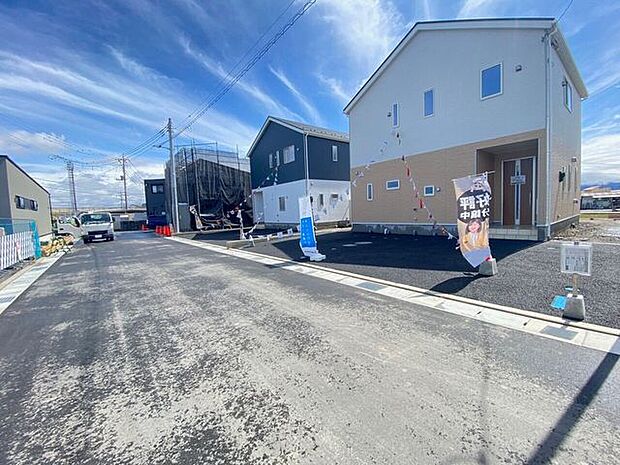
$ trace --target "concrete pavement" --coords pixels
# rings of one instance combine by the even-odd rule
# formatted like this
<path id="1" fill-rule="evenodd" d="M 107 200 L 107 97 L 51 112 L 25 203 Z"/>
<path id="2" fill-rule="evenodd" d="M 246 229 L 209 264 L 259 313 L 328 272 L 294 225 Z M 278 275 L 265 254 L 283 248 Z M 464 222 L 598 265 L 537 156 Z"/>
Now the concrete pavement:
<path id="1" fill-rule="evenodd" d="M 0 318 L 0 395 L 0 463 L 31 464 L 117 463 L 122 464 L 197 463 L 388 463 L 392 464 L 613 463 L 620 443 L 617 431 L 620 421 L 618 357 L 491 325 L 280 269 L 213 253 L 143 234 L 128 234 L 113 242 L 81 246 L 57 263 L 9 307 Z"/>

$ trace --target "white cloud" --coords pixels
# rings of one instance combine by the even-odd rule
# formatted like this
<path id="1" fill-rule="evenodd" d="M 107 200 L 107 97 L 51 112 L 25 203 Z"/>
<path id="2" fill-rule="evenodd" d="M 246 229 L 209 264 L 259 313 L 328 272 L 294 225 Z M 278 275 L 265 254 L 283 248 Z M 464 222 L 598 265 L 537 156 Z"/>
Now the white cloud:
<path id="1" fill-rule="evenodd" d="M 64 142 L 66 138 L 62 135 L 58 135 L 51 133 L 39 132 L 35 133 L 24 130 L 14 130 L 0 135 L 0 153 L 4 153 L 8 154 L 19 153 L 34 152 L 46 154 L 51 154 L 63 151 L 65 150 Z"/>
<path id="2" fill-rule="evenodd" d="M 318 74 L 317 77 L 321 83 L 327 87 L 331 93 L 339 102 L 343 107 L 354 96 L 354 91 L 346 90 L 344 84 L 339 80 L 335 78 L 329 77 L 322 74 Z"/>
<path id="3" fill-rule="evenodd" d="M 458 13 L 456 18 L 467 18 L 476 17 L 491 16 L 496 12 L 495 9 L 497 5 L 497 0 L 465 0 Z"/>
<path id="4" fill-rule="evenodd" d="M 302 106 L 307 116 L 310 118 L 311 122 L 317 125 L 324 125 L 322 118 L 319 111 L 295 86 L 287 77 L 282 70 L 277 70 L 270 66 L 269 68 L 272 74 L 286 87 Z"/>
<path id="5" fill-rule="evenodd" d="M 582 145 L 582 183 L 603 183 L 611 181 L 620 181 L 620 132 L 613 134 L 606 134 L 593 137 L 584 141 Z"/>
<path id="6" fill-rule="evenodd" d="M 327 24 L 337 40 L 335 44 L 344 48 L 346 55 L 354 61 L 356 65 L 360 66 L 363 72 L 368 73 L 380 63 L 394 47 L 405 31 L 406 24 L 401 14 L 390 0 L 326 0 L 318 4 L 322 7 L 322 18 Z"/>

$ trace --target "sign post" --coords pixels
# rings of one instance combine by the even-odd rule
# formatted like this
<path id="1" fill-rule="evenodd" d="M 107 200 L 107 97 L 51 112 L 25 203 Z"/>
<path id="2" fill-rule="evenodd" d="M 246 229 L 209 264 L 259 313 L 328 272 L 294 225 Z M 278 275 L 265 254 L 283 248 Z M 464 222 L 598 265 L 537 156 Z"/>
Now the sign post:
<path id="1" fill-rule="evenodd" d="M 327 257 L 318 251 L 314 227 L 311 202 L 309 196 L 299 198 L 300 224 L 299 222 L 300 240 L 300 247 L 304 255 L 312 261 L 321 261 Z"/>
<path id="2" fill-rule="evenodd" d="M 583 296 L 579 292 L 579 276 L 591 276 L 592 248 L 592 244 L 576 241 L 571 243 L 561 243 L 561 273 L 572 275 L 572 290 L 567 295 L 563 316 L 567 318 L 578 320 L 585 320 L 585 305 Z"/>

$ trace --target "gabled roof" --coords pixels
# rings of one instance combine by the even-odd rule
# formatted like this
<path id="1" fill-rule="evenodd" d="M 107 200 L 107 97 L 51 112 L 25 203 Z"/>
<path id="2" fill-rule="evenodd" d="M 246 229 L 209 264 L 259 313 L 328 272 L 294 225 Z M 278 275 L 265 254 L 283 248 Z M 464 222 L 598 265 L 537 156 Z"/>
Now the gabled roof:
<path id="1" fill-rule="evenodd" d="M 48 196 L 50 195 L 49 191 L 38 182 L 8 156 L 8 155 L 4 154 L 0 154 L 0 159 L 5 159 L 21 172 L 34 183 L 48 194 Z"/>
<path id="2" fill-rule="evenodd" d="M 349 136 L 345 133 L 325 128 L 314 126 L 304 123 L 294 121 L 272 116 L 268 116 L 249 149 L 247 153 L 250 158 L 256 145 L 271 122 L 288 128 L 294 131 L 307 135 L 343 142 L 349 142 Z"/>
<path id="3" fill-rule="evenodd" d="M 434 31 L 464 29 L 549 29 L 552 36 L 552 42 L 581 98 L 588 98 L 588 93 L 586 87 L 576 66 L 570 51 L 562 34 L 554 18 L 546 17 L 530 18 L 497 18 L 426 21 L 417 22 L 401 40 L 398 44 L 358 91 L 344 108 L 344 113 L 349 114 L 351 110 L 359 100 L 389 66 L 391 63 L 420 31 Z"/>

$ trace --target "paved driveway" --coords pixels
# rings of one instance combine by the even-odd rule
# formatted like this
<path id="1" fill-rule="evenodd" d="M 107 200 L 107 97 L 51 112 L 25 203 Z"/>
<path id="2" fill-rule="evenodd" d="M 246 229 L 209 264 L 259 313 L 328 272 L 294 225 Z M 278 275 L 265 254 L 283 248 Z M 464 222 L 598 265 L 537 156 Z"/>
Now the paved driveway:
<path id="1" fill-rule="evenodd" d="M 225 256 L 148 235 L 128 233 L 114 242 L 85 245 L 62 259 L 0 316 L 0 463 L 5 464 L 399 464 L 614 463 L 620 446 L 620 370 L 617 356 L 490 325 L 274 267 Z"/>

